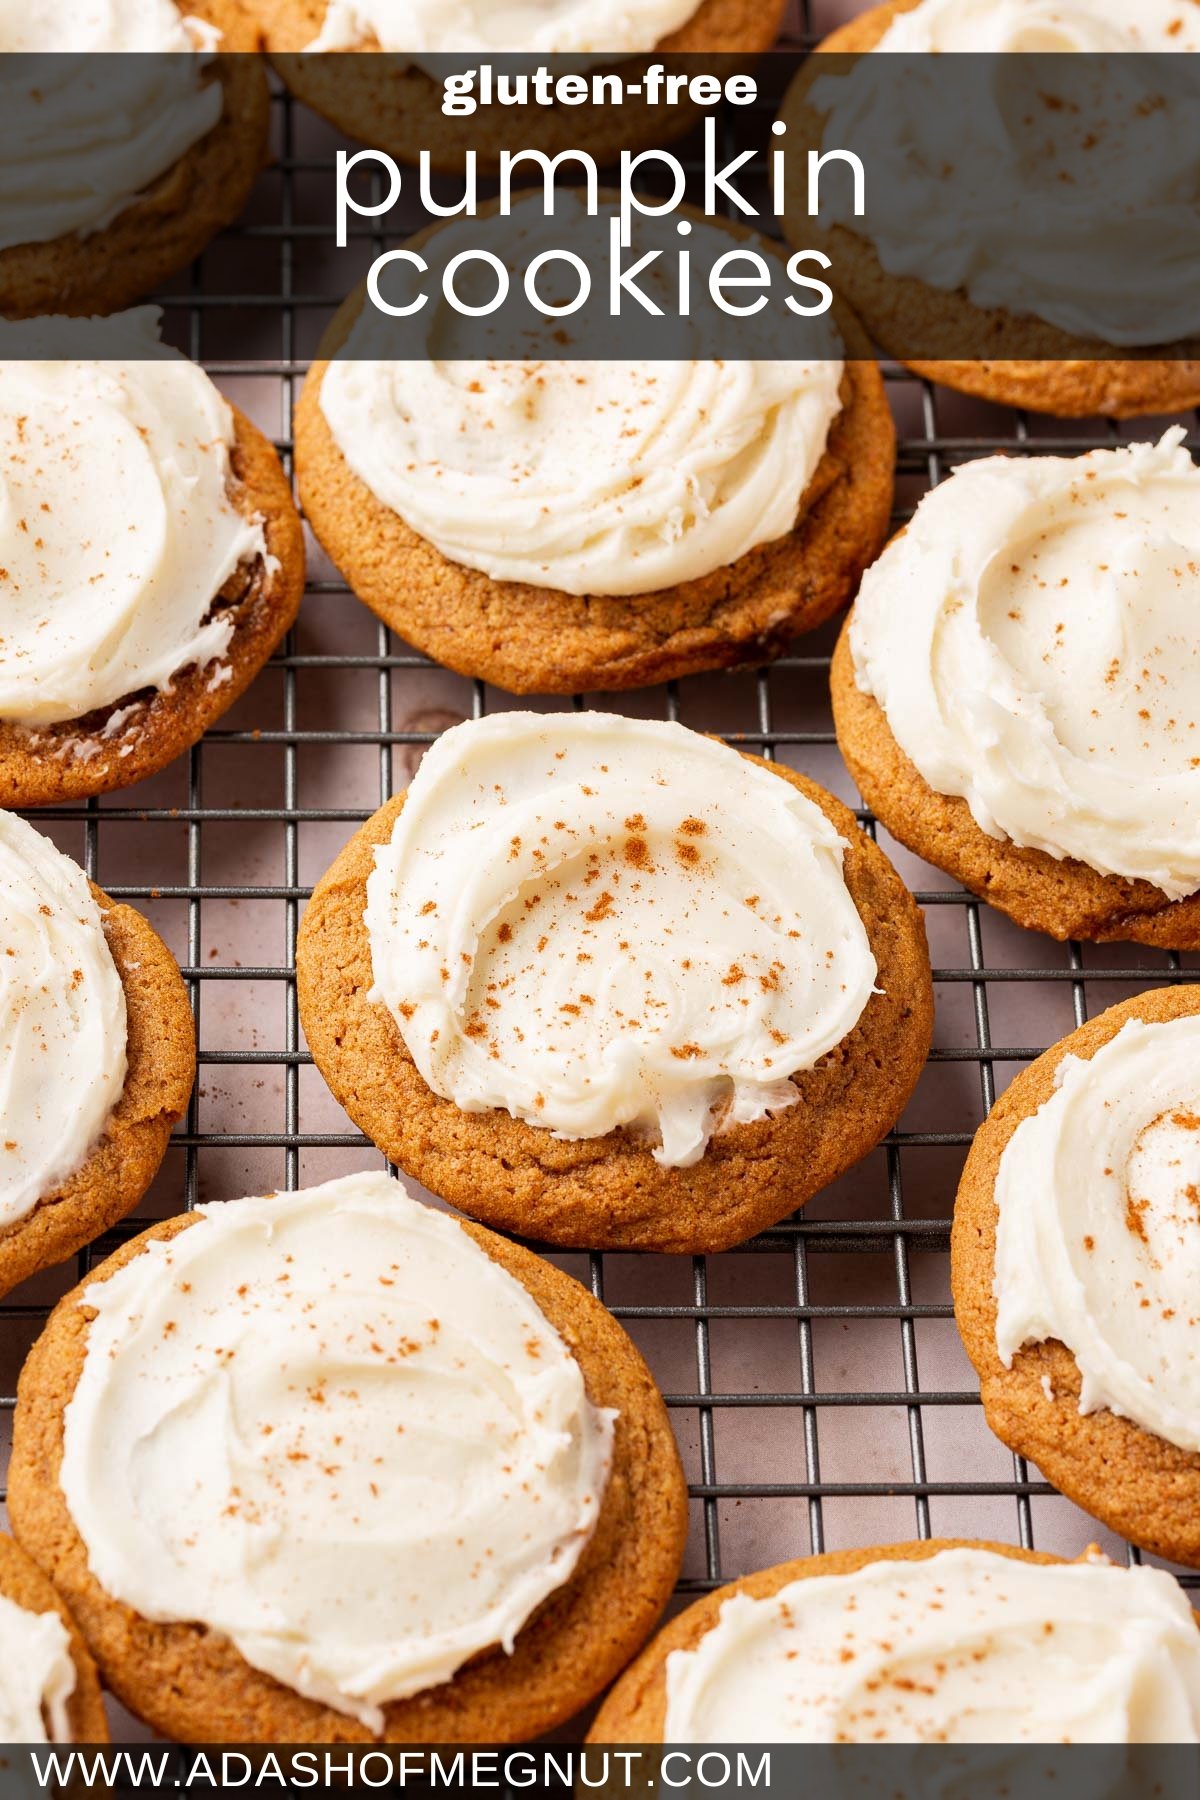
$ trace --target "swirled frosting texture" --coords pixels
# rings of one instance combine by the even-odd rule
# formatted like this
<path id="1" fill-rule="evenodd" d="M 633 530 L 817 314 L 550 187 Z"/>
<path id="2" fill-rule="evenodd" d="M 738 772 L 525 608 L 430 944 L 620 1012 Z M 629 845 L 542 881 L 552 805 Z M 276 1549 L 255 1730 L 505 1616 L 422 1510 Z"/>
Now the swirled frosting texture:
<path id="1" fill-rule="evenodd" d="M 499 580 L 524 582 L 573 594 L 640 595 L 704 576 L 791 532 L 840 406 L 841 344 L 821 320 L 806 323 L 828 340 L 828 357 L 812 360 L 687 361 L 482 361 L 455 348 L 463 323 L 440 295 L 427 307 L 427 361 L 386 359 L 393 322 L 365 304 L 338 359 L 324 373 L 319 402 L 334 439 L 353 471 L 375 496 L 450 560 Z M 446 227 L 436 235 L 440 261 L 475 243 L 489 249 L 513 269 L 563 242 L 597 267 L 604 266 L 606 224 L 576 213 L 545 219 L 539 207 L 517 206 L 511 217 Z M 663 250 L 668 261 L 653 265 L 641 286 L 655 296 L 679 245 L 672 226 L 647 219 L 638 231 L 637 251 Z M 717 227 L 696 225 L 688 242 L 699 256 L 733 247 Z M 755 321 L 743 328 L 748 351 L 753 356 Z"/>
<path id="2" fill-rule="evenodd" d="M 875 51 L 908 54 L 901 79 L 882 57 L 863 57 L 843 79 L 825 78 L 812 92 L 813 103 L 826 114 L 825 147 L 852 145 L 875 176 L 874 196 L 858 223 L 848 211 L 847 192 L 830 189 L 825 213 L 870 236 L 885 271 L 945 290 L 962 289 L 975 304 L 1038 317 L 1071 332 L 1131 347 L 1186 336 L 1200 326 L 1192 221 L 1200 198 L 1200 156 L 1187 125 L 1195 106 L 1194 87 L 1182 71 L 1176 82 L 1140 57 L 1122 69 L 1119 52 L 1190 52 L 1200 49 L 1200 5 L 1190 0 L 928 0 L 893 19 Z M 1029 74 L 1004 53 L 1091 52 L 1091 61 L 1050 74 L 1044 61 Z M 925 58 L 928 51 L 993 53 L 959 57 L 954 100 L 948 105 L 944 71 Z"/>
<path id="3" fill-rule="evenodd" d="M 1186 1597 L 1170 1575 L 1147 1567 L 1118 1568 L 1097 1560 L 1061 1565 L 1031 1565 L 982 1549 L 959 1547 L 920 1561 L 880 1560 L 850 1574 L 800 1578 L 767 1599 L 733 1596 L 694 1650 L 672 1652 L 667 1661 L 666 1742 L 947 1742 L 991 1744 L 1022 1742 L 1196 1742 L 1200 1731 L 1200 1638 Z"/>
<path id="4" fill-rule="evenodd" d="M 205 78 L 204 57 L 194 53 L 213 48 L 219 34 L 185 15 L 169 0 L 0 0 L 0 63 L 0 99 L 5 119 L 4 148 L 0 150 L 0 248 L 96 231 L 114 218 L 216 125 L 222 111 L 221 85 Z M 98 65 L 91 60 L 96 53 L 108 53 Z"/>
<path id="5" fill-rule="evenodd" d="M 1081 1372 L 1080 1411 L 1109 1409 L 1189 1452 L 1200 1449 L 1200 1018 L 1187 1017 L 1165 1022 L 1130 1021 L 1089 1060 L 1068 1056 L 1058 1065 L 1055 1095 L 1018 1126 L 1000 1158 L 995 1191 L 998 1214 L 995 1275 L 997 1351 L 1007 1367 L 1023 1345 L 1052 1338 L 1068 1346 Z"/>
<path id="6" fill-rule="evenodd" d="M 0 1744 L 22 1744 L 70 1741 L 71 1734 L 67 1706 L 77 1681 L 67 1630 L 57 1612 L 33 1613 L 0 1594 Z"/>
<path id="7" fill-rule="evenodd" d="M 449 1219 L 419 1204 L 383 1174 L 359 1174 L 298 1193 L 199 1207 L 200 1222 L 167 1242 L 153 1242 L 114 1276 L 85 1290 L 84 1304 L 95 1308 L 83 1370 L 66 1412 L 62 1488 L 95 1576 L 105 1591 L 151 1620 L 198 1621 L 227 1636 L 246 1661 L 302 1694 L 382 1730 L 382 1706 L 443 1682 L 478 1651 L 511 1644 L 535 1608 L 570 1577 L 596 1522 L 610 1462 L 613 1416 L 590 1405 L 579 1366 L 525 1289 Z"/>
<path id="8" fill-rule="evenodd" d="M 1200 19 L 1195 0 L 1140 0 L 1133 8 L 1121 0 L 922 0 L 919 5 L 894 17 L 876 49 L 889 51 L 944 52 L 1075 52 L 1195 50 L 1200 47 Z"/>
<path id="9" fill-rule="evenodd" d="M 99 911 L 83 872 L 43 836 L 15 814 L 0 811 L 0 1228 L 17 1222 L 84 1163 L 122 1093 L 126 1071 L 126 1008 L 123 988 L 104 935 Z"/>
<path id="10" fill-rule="evenodd" d="M 376 998 L 387 1005 L 426 1083 L 466 1112 L 501 1108 L 562 1138 L 592 1138 L 624 1125 L 652 1135 L 660 1163 L 686 1166 L 699 1160 L 714 1129 L 763 1117 L 796 1101 L 791 1075 L 811 1067 L 853 1029 L 872 991 L 877 965 L 842 874 L 843 841 L 820 809 L 788 783 L 729 749 L 679 726 L 595 713 L 549 716 L 514 711 L 457 727 L 438 740 L 421 763 L 389 842 L 378 847 L 365 902 Z"/>
<path id="11" fill-rule="evenodd" d="M 234 426 L 229 406 L 200 368 L 158 343 L 155 310 L 146 308 L 89 324 L 97 342 L 111 344 L 112 360 L 0 360 L 0 718 L 31 726 L 78 718 L 145 689 L 166 689 L 181 668 L 215 662 L 227 649 L 234 629 L 229 614 L 212 606 L 223 585 L 242 563 L 267 554 L 261 521 L 244 518 L 229 497 Z M 41 356 L 54 341 L 43 322 L 5 327 L 0 342 L 17 355 Z"/>
<path id="12" fill-rule="evenodd" d="M 878 701 L 897 740 L 931 788 L 966 800 L 977 824 L 989 835 L 1083 862 L 1105 874 L 1145 879 L 1176 899 L 1200 887 L 1200 639 L 1194 626 L 1200 601 L 1200 476 L 1175 429 L 1159 442 L 1072 458 L 991 458 L 966 466 L 925 497 L 904 534 L 893 541 L 864 579 L 849 631 L 858 685 Z"/>
<path id="13" fill-rule="evenodd" d="M 371 40 L 383 50 L 401 53 L 524 51 L 533 54 L 594 52 L 633 53 L 649 50 L 693 16 L 698 0 L 498 0 L 367 0 L 329 0 L 320 33 L 306 48 L 314 51 L 354 49 Z"/>

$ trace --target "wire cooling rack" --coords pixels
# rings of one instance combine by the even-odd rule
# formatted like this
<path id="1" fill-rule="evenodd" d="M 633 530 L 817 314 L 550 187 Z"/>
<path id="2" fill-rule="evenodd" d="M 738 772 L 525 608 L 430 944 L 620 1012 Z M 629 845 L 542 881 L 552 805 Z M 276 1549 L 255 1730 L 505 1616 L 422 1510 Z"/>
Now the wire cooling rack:
<path id="1" fill-rule="evenodd" d="M 831 627 L 761 672 L 702 677 L 608 700 L 613 711 L 675 719 L 805 770 L 856 807 L 925 906 L 936 973 L 935 1050 L 904 1119 L 868 1158 L 804 1210 L 735 1252 L 701 1257 L 555 1255 L 609 1307 L 639 1344 L 667 1398 L 691 1484 L 693 1523 L 681 1598 L 787 1556 L 917 1536 L 985 1536 L 1074 1555 L 1096 1540 L 1115 1556 L 1135 1555 L 1071 1506 L 989 1434 L 948 1300 L 949 1216 L 966 1145 L 999 1091 L 1023 1064 L 1091 1014 L 1148 986 L 1199 978 L 1198 961 L 1130 946 L 1061 945 L 1016 928 L 892 843 L 858 801 L 836 749 L 827 699 Z M 360 606 L 313 546 L 308 592 L 297 628 L 245 697 L 184 759 L 128 792 L 34 815 L 110 894 L 142 908 L 176 952 L 189 985 L 199 1041 L 198 1087 L 140 1213 L 62 1269 L 45 1273 L 0 1304 L 0 1419 L 7 1438 L 20 1364 L 55 1299 L 131 1233 L 197 1202 L 319 1181 L 380 1160 L 329 1096 L 305 1049 L 297 1015 L 293 957 L 298 920 L 313 883 L 361 821 L 409 777 L 422 750 L 448 724 L 517 704 L 508 695 L 437 669 L 398 641 Z M 341 295 L 318 280 L 331 235 L 330 135 L 280 91 L 274 98 L 277 155 L 240 226 L 225 234 L 164 300 L 166 329 L 272 437 L 290 465 L 293 405 L 319 332 Z M 1158 422 L 1063 424 L 966 401 L 890 366 L 884 369 L 899 428 L 897 523 L 958 463 L 997 451 L 1070 453 L 1158 431 Z M 792 14 L 787 43 L 805 46 L 832 22 L 815 8 Z M 546 709 L 607 703 L 595 695 L 526 703 Z M 363 229 L 364 257 L 384 241 Z"/>

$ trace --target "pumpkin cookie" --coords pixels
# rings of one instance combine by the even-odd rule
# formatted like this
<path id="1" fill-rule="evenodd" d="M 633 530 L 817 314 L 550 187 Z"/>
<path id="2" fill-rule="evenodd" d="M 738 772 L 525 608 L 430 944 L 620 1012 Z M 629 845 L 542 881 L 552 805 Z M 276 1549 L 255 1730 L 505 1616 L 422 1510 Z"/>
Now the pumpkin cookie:
<path id="1" fill-rule="evenodd" d="M 863 796 L 895 838 L 1021 924 L 1059 939 L 1130 940 L 1167 948 L 1200 948 L 1200 650 L 1193 627 L 1198 581 L 1200 476 L 1175 429 L 1159 442 L 1075 457 L 990 458 L 964 466 L 923 498 L 914 517 L 866 576 L 832 662 L 834 716 L 840 748 Z"/>
<path id="2" fill-rule="evenodd" d="M 340 313 L 302 391 L 296 418 L 297 478 L 306 513 L 318 537 L 359 598 L 403 638 L 448 667 L 519 693 L 567 693 L 646 686 L 696 670 L 763 663 L 845 604 L 886 536 L 893 489 L 894 431 L 879 370 L 855 321 L 810 322 L 824 349 L 815 360 L 676 361 L 448 361 L 441 324 L 429 328 L 442 347 L 426 361 L 386 359 L 391 323 L 358 295 Z M 538 210 L 534 224 L 495 219 L 496 245 L 507 253 L 544 227 Z"/>
<path id="3" fill-rule="evenodd" d="M 1145 346 L 1137 342 L 1137 321 L 1148 305 L 1163 311 L 1166 274 L 1157 295 L 1144 267 L 1145 235 L 1126 259 L 1132 284 L 1119 343 L 1136 351 L 1129 357 L 1107 336 L 1117 329 L 1116 313 L 1105 327 L 1051 321 L 1063 304 L 1060 267 L 1044 278 L 1046 317 L 1037 316 L 1041 273 L 1036 261 L 1018 266 L 995 219 L 996 196 L 977 208 L 978 230 L 1000 248 L 993 255 L 983 237 L 975 244 L 963 201 L 937 207 L 935 191 L 926 212 L 930 262 L 958 255 L 971 263 L 965 287 L 943 287 L 897 269 L 900 247 L 890 245 L 890 233 L 903 229 L 911 250 L 913 201 L 877 209 L 882 249 L 859 229 L 811 217 L 796 190 L 783 223 L 793 243 L 822 248 L 832 261 L 831 279 L 884 351 L 902 358 L 916 345 L 927 353 L 925 360 L 905 359 L 915 372 L 977 397 L 1064 417 L 1103 415 L 1122 417 L 1184 410 L 1200 403 L 1200 376 L 1190 311 L 1178 341 Z M 918 82 L 920 53 L 935 50 L 998 52 L 1029 47 L 1008 34 L 1019 30 L 1025 16 L 954 0 L 887 0 L 834 31 L 819 48 L 848 58 L 884 48 L 909 53 L 904 72 L 925 125 L 939 111 L 940 72 L 925 98 Z M 1200 5 L 1157 0 L 1117 17 L 1118 9 L 1088 0 L 1052 22 L 1060 38 L 1079 51 L 1192 50 L 1200 47 Z M 838 132 L 838 80 L 826 83 L 815 106 L 809 91 L 823 76 L 819 57 L 810 59 L 797 75 L 781 111 L 791 165 L 802 169 L 805 147 L 819 148 L 829 123 L 832 142 L 862 145 L 867 127 L 857 115 Z M 1093 284 L 1080 275 L 1070 307 L 1085 312 L 1112 301 L 1112 248 Z M 1009 257 L 1010 280 L 1021 279 L 1009 305 L 986 304 L 971 296 L 983 274 L 993 285 L 1003 275 L 996 257 Z M 957 136 L 954 181 L 963 182 L 961 133 L 971 125 L 965 113 L 946 124 Z M 1095 216 L 1081 218 L 1080 269 L 1085 268 Z M 1123 209 L 1144 226 L 1151 199 Z M 1124 162 L 1154 170 L 1155 157 L 1126 157 Z"/>
<path id="4" fill-rule="evenodd" d="M 194 743 L 246 688 L 294 620 L 305 580 L 302 531 L 285 477 L 272 447 L 193 364 L 158 344 L 152 308 L 93 323 L 106 361 L 0 361 L 0 440 L 5 460 L 7 502 L 0 542 L 0 802 L 28 807 L 105 792 L 155 772 Z M 40 342 L 46 325 L 11 326 L 20 341 Z M 48 608 L 54 612 L 54 634 L 44 631 Z"/>
<path id="5" fill-rule="evenodd" d="M 434 169 L 461 170 L 466 150 L 474 150 L 480 169 L 495 168 L 502 150 L 584 151 L 602 165 L 614 162 L 622 150 L 634 151 L 674 140 L 695 126 L 703 110 L 691 103 L 507 105 L 466 116 L 446 116 L 441 109 L 444 75 L 461 67 L 461 52 L 496 60 L 497 73 L 506 73 L 505 53 L 522 52 L 533 57 L 612 54 L 614 70 L 631 82 L 648 62 L 681 57 L 679 72 L 731 75 L 774 44 L 784 18 L 785 0 L 636 0 L 613 6 L 592 0 L 541 0 L 499 8 L 458 9 L 420 0 L 250 0 L 268 51 L 291 92 L 344 133 L 407 163 L 427 154 Z M 523 58 L 513 56 L 511 65 L 520 72 Z"/>
<path id="6" fill-rule="evenodd" d="M 72 0 L 55 8 L 48 38 L 45 13 L 30 9 L 27 21 L 10 17 L 2 49 L 11 52 L 96 52 L 103 57 L 98 75 L 86 54 L 67 59 L 52 92 L 5 93 L 18 112 L 8 127 L 21 160 L 5 168 L 5 205 L 0 211 L 0 314 L 14 319 L 47 314 L 96 315 L 130 306 L 196 257 L 216 233 L 239 216 L 267 155 L 269 96 L 258 49 L 260 36 L 236 0 L 155 0 L 119 11 Z M 102 129 L 97 83 L 113 89 Z"/>
<path id="7" fill-rule="evenodd" d="M 1171 1575 L 1146 1567 L 1118 1568 L 1092 1551 L 1075 1563 L 997 1543 L 935 1539 L 807 1557 L 763 1570 L 707 1595 L 666 1626 L 614 1687 L 596 1718 L 588 1741 L 600 1743 L 865 1742 L 1196 1742 L 1200 1734 L 1200 1636 L 1186 1597 Z"/>
<path id="8" fill-rule="evenodd" d="M 977 1133 L 960 1182 L 952 1241 L 952 1274 L 957 1323 L 980 1380 L 987 1422 L 1006 1444 L 1035 1463 L 1063 1493 L 1122 1536 L 1172 1561 L 1200 1567 L 1200 1438 L 1195 1345 L 1195 1271 L 1200 1250 L 1200 993 L 1191 987 L 1155 990 L 1113 1007 L 1054 1046 L 1015 1079 Z"/>
<path id="9" fill-rule="evenodd" d="M 309 1047 L 338 1100 L 391 1160 L 467 1213 L 506 1230 L 563 1245 L 681 1251 L 723 1250 L 781 1219 L 865 1155 L 901 1114 L 929 1051 L 933 998 L 922 916 L 889 864 L 838 801 L 794 771 L 749 758 L 678 726 L 597 714 L 502 714 L 453 729 L 428 752 L 411 786 L 368 820 L 316 886 L 296 948 L 299 1004 Z"/>
<path id="10" fill-rule="evenodd" d="M 65 1259 L 130 1212 L 142 1197 L 162 1161 L 173 1125 L 184 1113 L 195 1070 L 194 1034 L 187 993 L 173 957 L 145 919 L 131 908 L 114 903 L 47 839 L 14 814 L 0 812 L 0 937 L 7 960 L 0 1004 L 0 1295 L 36 1271 Z"/>
<path id="11" fill-rule="evenodd" d="M 112 1257 L 58 1306 L 20 1376 L 9 1498 L 16 1535 L 70 1604 L 108 1683 L 120 1699 L 164 1735 L 190 1742 L 506 1742 L 534 1737 L 571 1716 L 609 1682 L 653 1629 L 678 1573 L 686 1527 L 686 1490 L 664 1405 L 640 1356 L 614 1319 L 575 1281 L 519 1247 L 421 1205 L 382 1173 L 352 1175 L 303 1192 L 214 1204 L 156 1226 Z"/>
<path id="12" fill-rule="evenodd" d="M 52 1585 L 12 1538 L 0 1534 L 0 1744 L 79 1743 L 108 1743 L 109 1736 L 98 1676 L 88 1649 Z"/>

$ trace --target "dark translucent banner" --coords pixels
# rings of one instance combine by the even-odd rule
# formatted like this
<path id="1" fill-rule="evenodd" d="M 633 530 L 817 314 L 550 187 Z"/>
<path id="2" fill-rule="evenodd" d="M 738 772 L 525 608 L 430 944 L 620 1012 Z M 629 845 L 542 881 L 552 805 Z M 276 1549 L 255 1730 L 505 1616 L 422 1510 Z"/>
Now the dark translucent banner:
<path id="1" fill-rule="evenodd" d="M 87 321 L 155 295 L 166 303 L 165 336 L 181 343 L 178 315 L 233 287 L 261 324 L 274 308 L 303 315 L 302 353 L 368 358 L 806 358 L 882 351 L 907 360 L 986 358 L 1192 358 L 1200 343 L 1200 59 L 1191 54 L 876 54 L 856 56 L 548 58 L 316 53 L 274 58 L 274 137 L 266 65 L 252 56 L 197 54 L 0 56 L 0 352 L 7 357 L 146 354 Z M 304 258 L 272 253 L 255 197 L 282 178 Z"/>
<path id="2" fill-rule="evenodd" d="M 48 1793 L 141 1795 L 402 1794 L 424 1800 L 464 1794 L 580 1800 L 591 1792 L 612 1799 L 736 1800 L 743 1795 L 772 1800 L 1023 1800 L 1193 1800 L 1200 1787 L 1200 1752 L 1193 1746 L 881 1745 L 818 1746 L 784 1745 L 395 1746 L 387 1745 L 150 1746 L 9 1747 L 0 1752 L 0 1791 L 5 1799 Z"/>

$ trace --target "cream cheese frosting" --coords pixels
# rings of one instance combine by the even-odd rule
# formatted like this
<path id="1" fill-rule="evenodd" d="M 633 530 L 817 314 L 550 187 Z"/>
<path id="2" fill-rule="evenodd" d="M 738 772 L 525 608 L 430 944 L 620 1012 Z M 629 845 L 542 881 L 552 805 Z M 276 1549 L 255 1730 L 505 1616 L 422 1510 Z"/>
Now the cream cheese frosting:
<path id="1" fill-rule="evenodd" d="M 1200 598 L 1200 476 L 1175 428 L 1158 443 L 1092 452 L 1082 457 L 989 458 L 963 467 L 924 497 L 913 520 L 864 577 L 849 631 L 858 686 L 877 700 L 897 741 L 932 789 L 965 799 L 978 826 L 989 835 L 1087 864 L 1101 873 L 1147 880 L 1175 900 L 1200 888 L 1200 639 L 1194 626 Z"/>
<path id="2" fill-rule="evenodd" d="M 96 1579 L 109 1595 L 154 1621 L 197 1621 L 228 1638 L 248 1664 L 380 1732 L 384 1705 L 448 1681 L 467 1659 L 495 1645 L 507 1652 L 536 1607 L 569 1579 L 596 1524 L 610 1465 L 614 1415 L 590 1404 L 579 1365 L 524 1288 L 449 1218 L 418 1203 L 386 1175 L 361 1173 L 297 1193 L 199 1206 L 199 1222 L 168 1241 L 153 1241 L 115 1275 L 86 1289 L 82 1303 L 94 1309 L 81 1376 L 66 1411 L 61 1486 Z"/>
<path id="3" fill-rule="evenodd" d="M 1131 1020 L 1089 1060 L 1067 1055 L 1057 1067 L 1055 1094 L 1019 1125 L 1002 1153 L 994 1189 L 998 1213 L 995 1274 L 997 1352 L 1007 1368 L 1023 1345 L 1054 1338 L 1069 1348 L 1081 1373 L 1080 1412 L 1108 1409 L 1187 1451 L 1200 1451 L 1200 1067 L 1200 1018 L 1184 1017 L 1159 1023 Z"/>
<path id="4" fill-rule="evenodd" d="M 319 35 L 305 48 L 313 51 L 352 50 L 371 40 L 384 51 L 416 54 L 445 52 L 496 53 L 519 51 L 536 55 L 592 52 L 635 53 L 649 50 L 694 14 L 698 0 L 498 0 L 361 0 L 329 0 Z"/>
<path id="5" fill-rule="evenodd" d="M 241 563 L 267 555 L 262 521 L 243 517 L 230 498 L 234 416 L 204 371 L 158 342 L 156 309 L 141 308 L 87 326 L 104 360 L 54 360 L 54 321 L 4 326 L 0 344 L 15 360 L 0 361 L 0 718 L 31 726 L 78 718 L 145 689 L 164 690 L 185 666 L 210 664 L 223 656 L 233 635 L 232 619 L 212 602 Z"/>
<path id="6" fill-rule="evenodd" d="M 1194 1743 L 1200 1739 L 1200 1637 L 1187 1599 L 1173 1577 L 1150 1567 L 1117 1568 L 1098 1559 L 1063 1565 L 1033 1565 L 980 1548 L 954 1548 L 920 1561 L 879 1560 L 853 1573 L 800 1578 L 766 1599 L 737 1595 L 722 1604 L 717 1622 L 692 1650 L 671 1652 L 667 1664 L 665 1742 L 713 1742 Z"/>
<path id="7" fill-rule="evenodd" d="M 771 359 L 768 328 L 759 324 L 764 354 L 754 359 L 755 320 L 744 322 L 748 360 L 479 360 L 476 336 L 462 355 L 463 323 L 439 292 L 420 316 L 426 359 L 387 359 L 394 322 L 365 303 L 338 358 L 327 367 L 320 388 L 320 408 L 349 467 L 380 501 L 452 561 L 490 576 L 574 594 L 641 595 L 700 578 L 791 532 L 840 406 L 841 344 L 825 320 L 807 321 L 829 353 L 810 360 Z M 466 247 L 486 247 L 514 270 L 564 242 L 598 268 L 607 256 L 605 220 L 589 220 L 572 201 L 565 217 L 543 217 L 540 206 L 518 205 L 508 219 L 459 222 L 437 233 L 440 264 Z M 679 244 L 672 222 L 647 219 L 639 224 L 637 252 L 667 252 L 639 284 L 653 298 Z M 730 249 L 729 238 L 716 226 L 696 224 L 688 241 L 698 256 Z M 698 318 L 679 327 L 698 346 L 704 328 Z"/>
<path id="8" fill-rule="evenodd" d="M 975 304 L 1039 317 L 1066 330 L 1124 347 L 1191 335 L 1200 327 L 1193 222 L 1200 199 L 1200 154 L 1186 124 L 1196 104 L 1191 81 L 1164 82 L 1139 59 L 1122 71 L 1114 52 L 1193 52 L 1200 48 L 1200 5 L 1191 0 L 931 0 L 892 19 L 875 51 L 910 54 L 901 80 L 876 56 L 863 57 L 843 78 L 826 78 L 812 90 L 813 104 L 826 114 L 824 145 L 853 147 L 877 178 L 864 220 L 854 221 L 845 191 L 822 195 L 826 214 L 869 235 L 885 271 L 945 290 L 962 289 Z M 1030 113 L 1031 84 L 1005 57 L 1008 53 L 1093 52 L 1093 62 L 1055 77 L 1064 104 L 1054 111 L 1043 102 L 1044 69 L 1036 71 L 1038 102 Z M 1001 53 L 959 58 L 955 104 L 946 105 L 945 71 L 922 59 L 925 52 Z"/>
<path id="9" fill-rule="evenodd" d="M 894 17 L 876 48 L 884 51 L 942 52 L 1033 53 L 1194 50 L 1200 47 L 1200 9 L 1194 0 L 1141 0 L 1133 7 L 1124 0 L 920 0 L 920 4 Z"/>
<path id="10" fill-rule="evenodd" d="M 206 79 L 203 52 L 213 49 L 220 35 L 202 22 L 187 18 L 171 0 L 0 0 L 0 91 L 5 120 L 5 150 L 0 157 L 0 248 L 95 231 L 118 215 L 217 124 L 223 105 L 220 83 Z M 96 53 L 108 53 L 99 65 L 90 60 Z"/>
<path id="11" fill-rule="evenodd" d="M 84 1163 L 122 1093 L 126 1072 L 126 1007 L 123 987 L 104 935 L 100 912 L 83 872 L 46 838 L 15 814 L 0 811 L 0 1228 L 15 1224 Z"/>
<path id="12" fill-rule="evenodd" d="M 596 713 L 545 715 L 509 711 L 453 728 L 426 752 L 388 842 L 377 847 L 364 909 L 373 965 L 372 997 L 386 1005 L 428 1086 L 466 1112 L 500 1108 L 561 1138 L 592 1138 L 624 1125 L 651 1137 L 658 1162 L 683 1167 L 699 1161 L 714 1130 L 763 1117 L 796 1102 L 791 1075 L 811 1067 L 853 1029 L 873 989 L 877 969 L 863 924 L 842 878 L 844 842 L 819 808 L 789 784 L 728 748 L 679 726 Z"/>
<path id="13" fill-rule="evenodd" d="M 71 1735 L 67 1704 L 76 1687 L 76 1675 L 68 1632 L 57 1612 L 33 1613 L 0 1594 L 0 1744 L 34 1744 L 69 1741 Z"/>

